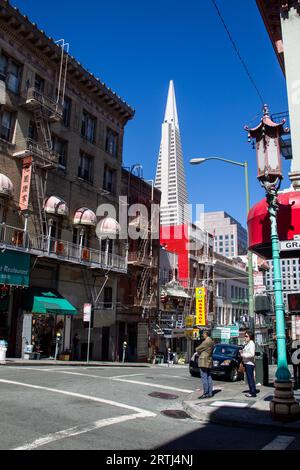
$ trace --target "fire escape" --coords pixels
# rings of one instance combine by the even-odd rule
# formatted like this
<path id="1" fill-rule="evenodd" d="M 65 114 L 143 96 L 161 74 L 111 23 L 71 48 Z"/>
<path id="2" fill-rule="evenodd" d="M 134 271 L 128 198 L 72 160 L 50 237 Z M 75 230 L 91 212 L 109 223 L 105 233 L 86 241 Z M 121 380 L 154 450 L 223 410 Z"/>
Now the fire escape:
<path id="1" fill-rule="evenodd" d="M 63 106 L 66 82 L 68 59 L 68 53 L 69 45 L 62 40 L 56 43 L 60 50 L 60 65 L 57 74 L 57 94 L 56 98 L 45 94 L 42 86 L 28 87 L 23 96 L 22 106 L 32 113 L 35 130 L 35 138 L 29 137 L 16 142 L 16 152 L 12 155 L 21 160 L 23 167 L 31 167 L 32 175 L 29 182 L 33 212 L 37 212 L 36 228 L 36 232 L 45 236 L 48 234 L 47 220 L 44 209 L 44 204 L 48 171 L 57 167 L 59 156 L 53 149 L 53 145 L 51 133 L 51 123 L 61 121 L 63 114 Z"/>

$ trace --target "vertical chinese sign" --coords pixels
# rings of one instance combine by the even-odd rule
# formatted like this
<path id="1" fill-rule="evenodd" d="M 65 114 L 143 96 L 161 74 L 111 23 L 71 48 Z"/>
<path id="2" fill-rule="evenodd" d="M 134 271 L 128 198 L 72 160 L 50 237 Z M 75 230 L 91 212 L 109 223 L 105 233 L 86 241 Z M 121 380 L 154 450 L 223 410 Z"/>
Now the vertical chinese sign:
<path id="1" fill-rule="evenodd" d="M 28 209 L 29 202 L 30 186 L 31 182 L 32 166 L 32 157 L 26 157 L 28 158 L 24 158 L 23 163 L 22 176 L 20 192 L 19 207 L 20 211 L 27 211 Z"/>
<path id="2" fill-rule="evenodd" d="M 203 287 L 199 288 L 195 288 L 196 309 L 196 320 L 195 322 L 196 326 L 206 326 L 206 289 Z"/>

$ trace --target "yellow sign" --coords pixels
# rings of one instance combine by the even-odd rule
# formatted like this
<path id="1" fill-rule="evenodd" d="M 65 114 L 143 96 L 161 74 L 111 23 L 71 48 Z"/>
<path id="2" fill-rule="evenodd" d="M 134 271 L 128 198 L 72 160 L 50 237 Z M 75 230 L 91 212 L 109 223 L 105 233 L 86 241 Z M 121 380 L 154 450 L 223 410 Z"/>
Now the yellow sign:
<path id="1" fill-rule="evenodd" d="M 185 327 L 187 328 L 191 327 L 190 328 L 194 326 L 194 316 L 192 315 L 187 315 L 185 318 Z"/>
<path id="2" fill-rule="evenodd" d="M 196 318 L 195 325 L 198 326 L 205 326 L 206 324 L 206 291 L 204 287 L 200 288 L 196 288 L 195 290 L 196 304 Z"/>

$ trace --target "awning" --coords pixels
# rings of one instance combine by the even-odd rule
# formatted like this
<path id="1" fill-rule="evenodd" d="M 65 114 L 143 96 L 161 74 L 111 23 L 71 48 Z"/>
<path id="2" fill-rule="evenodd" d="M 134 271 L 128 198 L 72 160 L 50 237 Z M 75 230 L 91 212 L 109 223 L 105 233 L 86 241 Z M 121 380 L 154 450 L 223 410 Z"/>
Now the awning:
<path id="1" fill-rule="evenodd" d="M 69 301 L 59 294 L 56 290 L 52 289 L 43 288 L 35 287 L 30 287 L 23 295 L 23 308 L 27 311 L 34 313 L 43 314 L 73 315 L 79 314 L 77 310 Z"/>
<path id="2" fill-rule="evenodd" d="M 0 173 L 0 196 L 11 197 L 13 192 L 13 185 L 10 179 L 5 175 Z"/>
<path id="3" fill-rule="evenodd" d="M 68 216 L 69 211 L 67 205 L 64 200 L 59 197 L 52 195 L 45 200 L 44 205 L 44 209 L 47 214 L 51 214 L 64 216 Z"/>
<path id="4" fill-rule="evenodd" d="M 184 298 L 187 299 L 191 297 L 183 290 L 181 289 L 170 288 L 166 288 L 167 296 L 180 298 Z"/>
<path id="5" fill-rule="evenodd" d="M 96 226 L 97 222 L 97 219 L 95 213 L 91 210 L 85 207 L 84 207 L 77 209 L 74 216 L 73 223 L 75 225 Z"/>

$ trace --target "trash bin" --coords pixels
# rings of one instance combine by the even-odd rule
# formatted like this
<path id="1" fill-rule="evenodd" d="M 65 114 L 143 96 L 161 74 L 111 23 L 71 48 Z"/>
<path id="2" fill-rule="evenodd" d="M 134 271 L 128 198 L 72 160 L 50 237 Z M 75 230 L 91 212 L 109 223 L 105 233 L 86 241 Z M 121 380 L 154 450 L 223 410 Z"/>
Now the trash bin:
<path id="1" fill-rule="evenodd" d="M 4 340 L 0 340 L 0 363 L 5 363 L 6 359 L 7 346 L 7 342 Z"/>
<path id="2" fill-rule="evenodd" d="M 269 383 L 269 376 L 268 357 L 267 355 L 262 348 L 258 348 L 256 352 L 255 367 L 255 376 L 256 384 L 259 384 L 267 386 Z"/>

